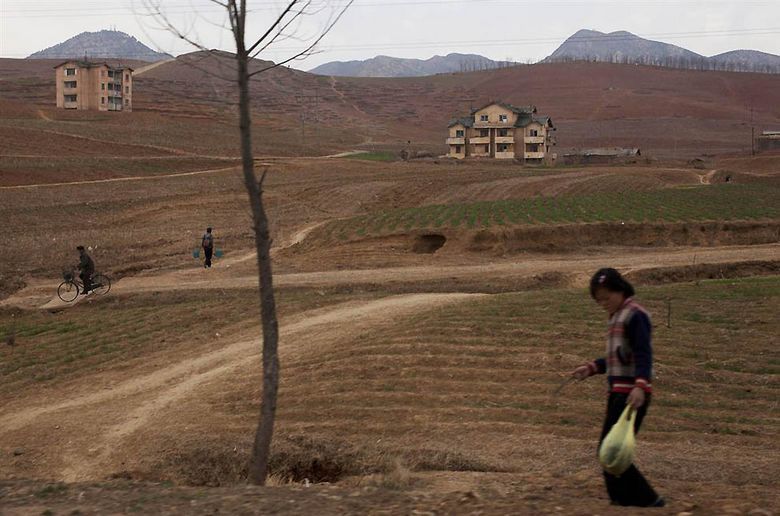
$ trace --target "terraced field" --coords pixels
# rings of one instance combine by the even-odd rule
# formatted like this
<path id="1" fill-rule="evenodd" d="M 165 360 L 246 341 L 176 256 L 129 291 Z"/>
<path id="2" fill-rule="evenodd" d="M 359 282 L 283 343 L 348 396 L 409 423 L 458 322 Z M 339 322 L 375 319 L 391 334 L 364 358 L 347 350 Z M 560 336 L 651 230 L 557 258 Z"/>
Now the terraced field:
<path id="1" fill-rule="evenodd" d="M 603 411 L 604 377 L 597 377 L 563 390 L 559 397 L 551 394 L 573 367 L 602 354 L 603 314 L 582 289 L 567 289 L 494 295 L 429 310 L 355 332 L 352 338 L 310 340 L 282 353 L 284 376 L 280 393 L 275 469 L 278 475 L 332 481 L 390 471 L 398 459 L 425 484 L 426 471 L 471 472 L 486 487 L 516 478 L 598 491 L 598 474 L 593 453 Z M 708 485 L 707 500 L 696 495 L 695 501 L 706 513 L 740 491 L 752 493 L 741 507 L 772 506 L 780 470 L 771 456 L 780 428 L 773 413 L 779 387 L 780 356 L 771 343 L 778 326 L 774 315 L 780 299 L 780 278 L 775 276 L 639 288 L 640 301 L 653 313 L 655 324 L 655 398 L 639 440 L 639 463 L 653 483 L 678 505 Z M 161 442 L 170 442 L 187 429 L 187 445 L 169 453 L 140 437 L 135 442 L 148 458 L 160 454 L 159 460 L 136 464 L 176 481 L 226 483 L 241 477 L 243 468 L 230 466 L 237 450 L 249 450 L 258 399 L 259 376 L 252 366 L 237 370 L 230 383 L 215 384 L 184 409 L 182 417 L 160 429 Z M 223 423 L 217 436 L 197 415 L 207 413 Z M 205 461 L 215 466 L 208 472 L 198 465 Z M 490 476 L 503 471 L 503 481 Z"/>
<path id="2" fill-rule="evenodd" d="M 435 205 L 384 211 L 331 223 L 321 229 L 325 235 L 346 238 L 353 236 L 379 235 L 415 229 L 462 228 L 548 224 L 567 224 L 601 222 L 683 222 L 775 219 L 780 217 L 780 187 L 759 184 L 735 185 L 730 184 L 643 191 L 634 190 L 631 183 L 625 182 L 624 191 L 577 195 L 569 195 L 443 205 Z"/>

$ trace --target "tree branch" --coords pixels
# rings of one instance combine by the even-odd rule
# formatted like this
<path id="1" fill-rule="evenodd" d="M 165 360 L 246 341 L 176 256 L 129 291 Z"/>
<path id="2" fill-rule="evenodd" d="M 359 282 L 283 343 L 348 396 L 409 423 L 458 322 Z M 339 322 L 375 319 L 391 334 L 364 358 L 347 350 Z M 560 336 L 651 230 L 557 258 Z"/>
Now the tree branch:
<path id="1" fill-rule="evenodd" d="M 291 10 L 300 0 L 292 0 L 287 6 L 285 10 L 281 13 L 274 23 L 269 27 L 265 33 L 250 46 L 247 50 L 248 53 L 252 53 L 256 47 L 262 43 L 268 35 L 272 33 L 282 22 L 287 15 Z M 299 16 L 299 13 L 293 17 L 293 20 Z"/>
<path id="2" fill-rule="evenodd" d="M 332 29 L 355 0 L 349 0 L 348 2 L 335 18 L 317 38 L 311 45 L 304 50 L 280 62 L 275 64 L 250 73 L 249 76 L 250 78 L 258 74 L 283 65 L 303 57 L 314 55 L 313 50 L 319 43 Z"/>

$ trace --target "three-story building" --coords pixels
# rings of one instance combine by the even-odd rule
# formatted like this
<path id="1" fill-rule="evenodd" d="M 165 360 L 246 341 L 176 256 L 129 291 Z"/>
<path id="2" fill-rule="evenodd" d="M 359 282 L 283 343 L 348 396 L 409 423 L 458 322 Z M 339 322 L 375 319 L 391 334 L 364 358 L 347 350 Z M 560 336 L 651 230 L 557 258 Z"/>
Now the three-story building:
<path id="1" fill-rule="evenodd" d="M 449 136 L 446 141 L 449 147 L 448 156 L 455 158 L 478 157 L 486 157 L 500 159 L 517 159 L 529 164 L 552 164 L 557 156 L 550 149 L 556 144 L 552 132 L 556 130 L 549 116 L 537 115 L 536 106 L 525 106 L 519 107 L 500 102 L 491 102 L 487 105 L 472 111 L 471 116 L 455 119 L 449 123 Z"/>

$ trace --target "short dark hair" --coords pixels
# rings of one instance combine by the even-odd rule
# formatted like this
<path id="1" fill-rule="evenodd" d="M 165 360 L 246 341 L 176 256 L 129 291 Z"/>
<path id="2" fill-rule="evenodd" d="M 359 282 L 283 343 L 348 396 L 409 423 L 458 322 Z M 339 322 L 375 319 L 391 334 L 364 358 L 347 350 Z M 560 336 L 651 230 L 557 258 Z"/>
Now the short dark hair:
<path id="1" fill-rule="evenodd" d="M 212 231 L 212 227 L 207 227 L 206 230 L 207 232 L 211 232 Z"/>
<path id="2" fill-rule="evenodd" d="M 77 250 L 82 251 L 85 249 L 84 246 L 80 245 L 76 247 Z"/>
<path id="3" fill-rule="evenodd" d="M 595 293 L 598 288 L 602 287 L 612 292 L 621 292 L 626 298 L 635 296 L 635 289 L 615 268 L 601 268 L 593 276 L 590 282 L 590 291 L 591 297 L 595 299 Z"/>

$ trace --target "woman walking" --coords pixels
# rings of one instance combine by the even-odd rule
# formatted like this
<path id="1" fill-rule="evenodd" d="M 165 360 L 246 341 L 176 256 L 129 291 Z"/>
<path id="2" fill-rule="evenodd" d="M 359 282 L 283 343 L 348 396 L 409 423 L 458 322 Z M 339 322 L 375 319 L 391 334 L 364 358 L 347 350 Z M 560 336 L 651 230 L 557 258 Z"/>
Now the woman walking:
<path id="1" fill-rule="evenodd" d="M 574 370 L 572 375 L 580 381 L 592 375 L 606 373 L 609 386 L 609 393 L 606 415 L 601 436 L 600 443 L 619 418 L 628 403 L 637 411 L 634 429 L 637 433 L 647 411 L 652 395 L 652 366 L 651 323 L 649 315 L 633 298 L 635 290 L 614 268 L 604 268 L 596 272 L 590 283 L 590 295 L 609 315 L 605 358 L 599 358 Z M 637 468 L 633 465 L 619 477 L 604 471 L 604 475 L 607 491 L 613 504 L 624 506 L 661 507 L 665 505 L 664 500 L 657 494 Z"/>

